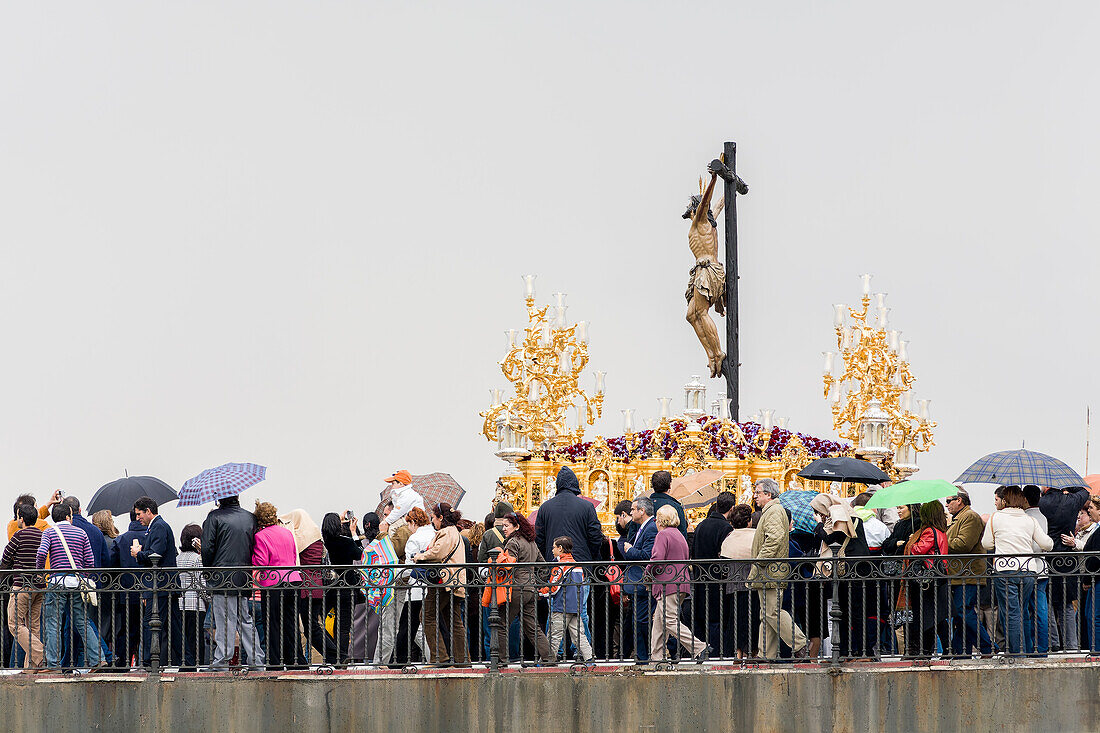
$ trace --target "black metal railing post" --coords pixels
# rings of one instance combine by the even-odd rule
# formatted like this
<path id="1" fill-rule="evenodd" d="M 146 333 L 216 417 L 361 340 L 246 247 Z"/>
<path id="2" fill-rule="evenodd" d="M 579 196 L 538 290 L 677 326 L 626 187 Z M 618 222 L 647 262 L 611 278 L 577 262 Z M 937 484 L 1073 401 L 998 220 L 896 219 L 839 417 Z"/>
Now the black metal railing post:
<path id="1" fill-rule="evenodd" d="M 157 584 L 159 563 L 162 558 L 158 553 L 152 553 L 148 555 L 151 564 L 151 604 L 150 629 L 151 633 L 150 646 L 151 672 L 159 675 L 160 667 L 160 638 L 161 620 L 159 614 L 159 605 L 157 595 Z"/>
<path id="2" fill-rule="evenodd" d="M 490 672 L 498 672 L 500 663 L 500 652 L 497 632 L 502 623 L 500 617 L 497 599 L 497 563 L 502 548 L 495 548 L 488 551 L 491 565 L 488 579 L 490 591 L 489 620 L 490 646 Z"/>
<path id="3" fill-rule="evenodd" d="M 832 552 L 831 572 L 832 582 L 832 602 L 830 611 L 832 643 L 831 663 L 840 664 L 840 643 L 841 639 L 840 626 L 843 614 L 840 608 L 839 579 L 839 553 L 841 549 L 841 543 L 830 543 L 829 547 Z"/>

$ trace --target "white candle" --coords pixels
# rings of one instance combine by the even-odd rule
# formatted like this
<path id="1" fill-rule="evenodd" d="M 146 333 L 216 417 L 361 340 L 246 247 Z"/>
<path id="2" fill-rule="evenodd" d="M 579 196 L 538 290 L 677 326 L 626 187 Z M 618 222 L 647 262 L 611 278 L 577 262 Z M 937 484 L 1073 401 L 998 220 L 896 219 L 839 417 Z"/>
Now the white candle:
<path id="1" fill-rule="evenodd" d="M 589 341 L 588 330 L 590 324 L 586 321 L 579 321 L 576 326 L 575 334 L 579 342 L 586 345 Z"/>
<path id="2" fill-rule="evenodd" d="M 872 277 L 870 274 L 864 274 L 860 276 L 862 281 L 862 294 L 867 297 L 870 293 L 870 285 Z"/>
<path id="3" fill-rule="evenodd" d="M 623 417 L 623 424 L 624 434 L 632 434 L 634 429 L 633 418 L 634 409 L 625 409 L 621 410 Z"/>
<path id="4" fill-rule="evenodd" d="M 834 310 L 834 326 L 837 328 L 842 328 L 844 324 L 845 313 L 846 305 L 841 303 L 833 304 Z"/>
<path id="5" fill-rule="evenodd" d="M 525 286 L 525 297 L 532 300 L 535 296 L 535 289 L 534 285 L 536 277 L 535 275 L 526 275 L 522 276 Z"/>

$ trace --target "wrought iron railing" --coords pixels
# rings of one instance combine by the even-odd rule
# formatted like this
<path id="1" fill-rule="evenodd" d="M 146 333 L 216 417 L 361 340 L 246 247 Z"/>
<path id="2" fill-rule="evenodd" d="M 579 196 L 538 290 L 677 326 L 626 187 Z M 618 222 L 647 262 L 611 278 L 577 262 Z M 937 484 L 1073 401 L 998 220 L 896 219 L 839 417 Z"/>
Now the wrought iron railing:
<path id="1" fill-rule="evenodd" d="M 499 668 L 505 665 L 678 664 L 702 663 L 759 664 L 978 658 L 992 656 L 1014 660 L 1058 654 L 1100 654 L 1100 606 L 1093 597 L 1100 556 L 1081 552 L 1039 555 L 969 555 L 774 559 L 767 561 L 719 559 L 678 563 L 606 562 L 528 564 L 446 564 L 273 568 L 100 569 L 75 572 L 0 571 L 0 596 L 6 604 L 9 637 L 0 652 L 2 666 L 68 670 L 221 671 L 295 669 L 327 670 L 362 665 L 409 669 L 444 666 Z M 95 581 L 95 603 L 79 579 Z"/>

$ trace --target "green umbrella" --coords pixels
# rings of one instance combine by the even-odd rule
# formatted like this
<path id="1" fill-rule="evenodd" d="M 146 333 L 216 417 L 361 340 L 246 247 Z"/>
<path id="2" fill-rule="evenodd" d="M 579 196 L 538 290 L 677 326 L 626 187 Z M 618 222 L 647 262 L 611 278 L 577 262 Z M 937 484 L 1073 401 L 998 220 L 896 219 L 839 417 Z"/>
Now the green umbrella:
<path id="1" fill-rule="evenodd" d="M 866 505 L 868 509 L 893 507 L 910 504 L 917 504 L 954 495 L 958 492 L 958 488 L 951 483 L 941 479 L 930 479 L 928 480 L 912 480 L 900 482 L 887 487 L 878 489 Z"/>

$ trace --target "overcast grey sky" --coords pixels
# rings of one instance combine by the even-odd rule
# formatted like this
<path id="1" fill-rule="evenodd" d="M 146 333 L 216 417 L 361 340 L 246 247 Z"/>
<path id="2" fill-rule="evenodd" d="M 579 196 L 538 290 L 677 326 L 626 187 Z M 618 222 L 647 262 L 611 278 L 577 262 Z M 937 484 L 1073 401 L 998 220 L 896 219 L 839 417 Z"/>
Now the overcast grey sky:
<path id="1" fill-rule="evenodd" d="M 820 380 L 821 351 L 833 347 L 830 304 L 858 297 L 860 272 L 872 272 L 910 346 L 918 397 L 931 397 L 938 447 L 922 459 L 922 477 L 952 478 L 983 453 L 1021 445 L 1055 454 L 1084 471 L 1084 407 L 1095 399 L 1098 133 L 1096 3 L 697 3 L 673 9 L 665 3 L 61 3 L 0 5 L 0 303 L 6 316 L 0 486 L 4 495 L 62 487 L 83 498 L 127 469 L 179 484 L 206 467 L 230 460 L 265 463 L 270 479 L 247 494 L 319 514 L 330 509 L 374 507 L 382 478 L 397 468 L 451 472 L 470 492 L 462 508 L 481 516 L 500 463 L 478 431 L 489 388 L 504 386 L 495 363 L 503 355 L 505 329 L 523 325 L 521 273 L 537 273 L 540 301 L 566 290 L 571 318 L 592 321 L 592 366 L 608 371 L 605 416 L 589 435 L 621 433 L 620 408 L 635 407 L 641 420 L 705 367 L 705 357 L 683 316 L 689 255 L 681 212 L 707 162 L 731 139 L 739 144 L 738 169 L 752 189 L 741 201 L 742 414 L 772 406 L 798 430 L 832 436 Z"/>

